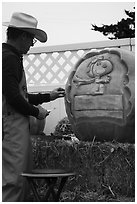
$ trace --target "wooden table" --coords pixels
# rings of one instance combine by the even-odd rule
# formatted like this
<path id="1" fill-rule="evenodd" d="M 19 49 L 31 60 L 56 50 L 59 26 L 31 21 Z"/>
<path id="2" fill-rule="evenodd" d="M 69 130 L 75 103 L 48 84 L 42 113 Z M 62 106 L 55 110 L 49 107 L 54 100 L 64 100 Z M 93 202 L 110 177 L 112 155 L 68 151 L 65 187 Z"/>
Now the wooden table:
<path id="1" fill-rule="evenodd" d="M 36 169 L 31 172 L 25 172 L 21 174 L 21 175 L 27 179 L 30 185 L 33 192 L 34 196 L 36 200 L 37 201 L 44 202 L 48 201 L 49 197 L 52 196 L 53 201 L 59 201 L 62 190 L 64 186 L 67 181 L 68 177 L 77 175 L 73 172 L 70 172 L 66 170 L 58 169 Z M 45 193 L 44 197 L 41 197 L 38 192 L 37 188 L 36 179 L 43 179 L 44 181 L 47 185 L 46 193 Z M 57 189 L 54 188 L 56 187 Z M 58 182 L 58 186 L 57 184 Z"/>

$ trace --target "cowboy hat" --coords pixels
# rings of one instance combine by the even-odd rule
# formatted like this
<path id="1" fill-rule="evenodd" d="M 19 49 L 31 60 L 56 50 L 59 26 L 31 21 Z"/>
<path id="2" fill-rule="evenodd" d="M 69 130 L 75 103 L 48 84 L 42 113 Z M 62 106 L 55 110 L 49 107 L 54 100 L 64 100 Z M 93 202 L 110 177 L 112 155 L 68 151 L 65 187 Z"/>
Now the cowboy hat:
<path id="1" fill-rule="evenodd" d="M 34 37 L 40 41 L 41 42 L 46 42 L 47 40 L 47 36 L 46 32 L 45 32 L 42 30 L 37 28 L 37 23 L 38 23 L 37 19 L 32 16 L 29 15 L 24 13 L 15 12 L 12 16 L 10 22 L 3 22 L 2 25 L 4 26 L 16 28 L 27 32 L 34 35 Z"/>

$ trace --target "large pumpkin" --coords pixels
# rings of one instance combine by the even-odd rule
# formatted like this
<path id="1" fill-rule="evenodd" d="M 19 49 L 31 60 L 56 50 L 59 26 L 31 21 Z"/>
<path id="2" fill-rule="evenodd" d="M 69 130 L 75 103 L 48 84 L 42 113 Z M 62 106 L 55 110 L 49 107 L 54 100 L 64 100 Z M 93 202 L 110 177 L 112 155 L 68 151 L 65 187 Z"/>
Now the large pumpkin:
<path id="1" fill-rule="evenodd" d="M 99 51 L 95 51 L 87 53 L 84 57 L 79 60 L 70 74 L 67 82 L 65 87 L 66 91 L 65 101 L 66 111 L 74 132 L 79 139 L 86 141 L 91 141 L 95 139 L 99 141 L 109 141 L 116 140 L 120 142 L 134 142 L 135 132 L 134 128 L 135 120 L 135 62 L 134 53 L 129 51 L 118 48 L 113 49 L 106 49 Z"/>

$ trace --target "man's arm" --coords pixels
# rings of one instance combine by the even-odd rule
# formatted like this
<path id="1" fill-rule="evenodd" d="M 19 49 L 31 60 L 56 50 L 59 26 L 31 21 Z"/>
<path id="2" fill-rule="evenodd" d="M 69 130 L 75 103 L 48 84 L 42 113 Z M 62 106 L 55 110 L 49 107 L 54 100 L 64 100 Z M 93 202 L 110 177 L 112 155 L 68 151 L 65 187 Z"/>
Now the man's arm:
<path id="1" fill-rule="evenodd" d="M 28 94 L 28 99 L 30 104 L 36 105 L 36 106 L 45 102 L 49 102 L 50 100 L 50 93 L 46 93 L 42 94 L 41 93 L 37 94 Z"/>
<path id="2" fill-rule="evenodd" d="M 8 56 L 2 63 L 2 92 L 4 95 L 7 101 L 15 110 L 24 115 L 31 115 L 37 117 L 39 113 L 39 109 L 26 101 L 20 93 L 19 86 L 20 77 L 21 73 L 22 70 L 19 70 L 20 66 L 20 65 L 16 57 L 12 56 Z"/>

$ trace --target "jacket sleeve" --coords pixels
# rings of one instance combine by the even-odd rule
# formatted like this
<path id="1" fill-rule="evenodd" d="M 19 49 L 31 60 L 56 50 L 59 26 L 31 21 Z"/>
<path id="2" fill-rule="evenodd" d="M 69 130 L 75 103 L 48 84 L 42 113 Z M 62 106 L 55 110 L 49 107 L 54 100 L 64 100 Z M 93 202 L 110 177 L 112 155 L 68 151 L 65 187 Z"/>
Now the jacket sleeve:
<path id="1" fill-rule="evenodd" d="M 48 93 L 43 94 L 39 93 L 40 94 L 28 94 L 29 103 L 37 106 L 37 105 L 41 104 L 45 102 L 50 102 L 50 94 Z"/>

